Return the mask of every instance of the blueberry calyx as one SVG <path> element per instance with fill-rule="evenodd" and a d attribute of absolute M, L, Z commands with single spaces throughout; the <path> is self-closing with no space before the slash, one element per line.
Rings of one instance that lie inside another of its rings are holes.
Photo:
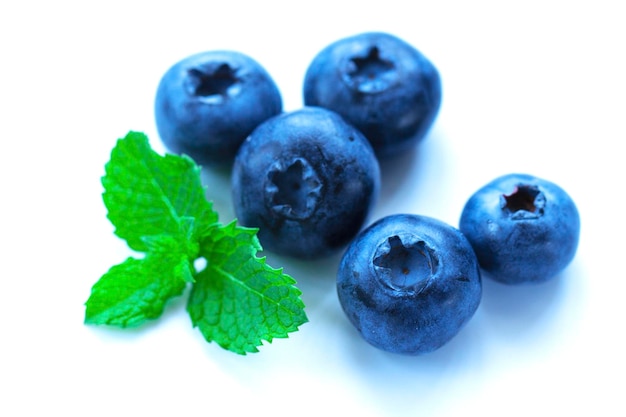
<path fill-rule="evenodd" d="M 544 212 L 544 208 L 546 200 L 544 195 L 537 185 L 518 184 L 511 194 L 502 194 L 502 208 L 510 213 L 510 217 L 514 220 L 531 219 L 535 219 L 541 217 Z"/>
<path fill-rule="evenodd" d="M 354 56 L 347 61 L 347 67 L 344 77 L 345 82 L 353 89 L 361 93 L 368 94 L 373 94 L 378 93 L 387 89 L 397 80 L 397 74 L 394 63 L 381 57 L 379 47 L 373 46 L 368 50 L 366 55 Z"/>
<path fill-rule="evenodd" d="M 286 164 L 282 164 L 278 161 L 274 163 L 267 174 L 266 195 L 268 204 L 272 211 L 287 218 L 301 220 L 308 218 L 314 213 L 321 194 L 322 184 L 315 170 L 306 159 L 298 157 Z"/>
<path fill-rule="evenodd" d="M 434 251 L 422 240 L 411 234 L 397 234 L 389 237 L 379 244 L 374 253 L 372 263 L 376 276 L 385 286 L 394 290 L 413 295 L 418 294 L 427 287 L 430 281 L 436 273 L 439 263 Z"/>
<path fill-rule="evenodd" d="M 226 63 L 223 63 L 215 68 L 192 68 L 187 71 L 187 76 L 185 82 L 187 91 L 190 95 L 198 97 L 208 103 L 220 103 L 224 101 L 226 97 L 235 95 L 240 89 L 240 80 L 237 76 L 237 70 Z"/>

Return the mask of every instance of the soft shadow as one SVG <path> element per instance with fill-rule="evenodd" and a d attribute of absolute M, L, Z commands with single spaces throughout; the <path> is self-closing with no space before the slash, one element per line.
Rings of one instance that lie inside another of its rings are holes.
<path fill-rule="evenodd" d="M 537 284 L 508 285 L 497 282 L 489 278 L 487 274 L 483 272 L 483 296 L 481 306 L 484 313 L 484 319 L 490 329 L 505 337 L 522 337 L 535 327 L 541 324 L 550 311 L 554 309 L 562 295 L 567 274 L 562 273 L 546 282 Z"/>
<path fill-rule="evenodd" d="M 337 321 L 342 325 L 341 334 L 345 335 L 341 341 L 346 346 L 343 360 L 351 363 L 349 368 L 359 375 L 358 379 L 369 390 L 370 406 L 378 408 L 383 412 L 390 407 L 396 410 L 415 410 L 415 405 L 428 400 L 451 384 L 451 379 L 474 371 L 479 373 L 487 360 L 485 352 L 484 339 L 481 334 L 481 326 L 473 319 L 448 343 L 435 351 L 417 356 L 400 355 L 382 351 L 368 344 L 347 320 Z"/>
<path fill-rule="evenodd" d="M 268 264 L 277 267 L 284 267 L 283 271 L 294 278 L 297 286 L 302 292 L 302 298 L 308 308 L 313 308 L 320 305 L 328 295 L 334 293 L 338 267 L 342 256 L 342 251 L 325 258 L 314 260 L 302 260 L 276 254 L 268 251 L 264 251 L 258 255 L 262 256 L 266 256 Z"/>
<path fill-rule="evenodd" d="M 222 224 L 230 223 L 235 217 L 232 199 L 231 175 L 232 171 L 232 167 L 224 167 L 216 168 L 212 167 L 210 168 L 202 168 L 201 173 L 201 179 L 202 183 L 206 188 L 205 194 L 207 199 L 213 203 L 213 209 L 219 213 L 219 219 Z"/>
<path fill-rule="evenodd" d="M 380 160 L 381 176 L 381 189 L 374 213 L 375 217 L 379 217 L 400 211 L 413 210 L 415 206 L 412 202 L 420 201 L 422 194 L 426 200 L 440 192 L 441 184 L 440 174 L 445 168 L 447 153 L 443 147 L 445 141 L 441 134 L 435 129 L 425 140 L 414 147 L 394 157 Z"/>
<path fill-rule="evenodd" d="M 381 188 L 379 198 L 380 203 L 388 201 L 407 183 L 412 183 L 416 180 L 413 172 L 415 168 L 422 165 L 420 161 L 423 157 L 424 153 L 419 145 L 399 155 L 381 160 L 379 162 L 381 174 Z"/>

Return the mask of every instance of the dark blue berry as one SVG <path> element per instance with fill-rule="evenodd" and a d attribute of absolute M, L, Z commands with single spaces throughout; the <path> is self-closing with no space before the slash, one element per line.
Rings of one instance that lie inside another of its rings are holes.
<path fill-rule="evenodd" d="M 335 42 L 325 48 L 314 58 L 306 72 L 303 91 L 305 105 L 325 107 L 338 113 L 364 133 L 380 158 L 398 154 L 416 145 L 428 132 L 438 112 L 441 101 L 441 83 L 439 73 L 432 63 L 414 47 L 399 38 L 385 33 L 371 32 L 345 38 Z"/>
<path fill-rule="evenodd" d="M 179 154 L 186 154 L 193 158 L 199 165 L 226 166 L 231 165 L 238 148 L 245 139 L 260 123 L 282 111 L 282 100 L 279 90 L 270 76 L 260 64 L 248 56 L 235 51 L 209 51 L 190 56 L 173 65 L 163 76 L 158 87 L 155 102 L 155 115 L 157 128 L 160 136 L 169 151 Z"/>
<path fill-rule="evenodd" d="M 233 198 L 236 216 L 242 225 L 259 228 L 258 236 L 263 247 L 274 252 L 300 258 L 316 258 L 329 255 L 343 247 L 358 233 L 368 216 L 380 189 L 380 176 L 378 163 L 371 147 L 361 133 L 335 113 L 322 108 L 307 107 L 277 116 L 261 124 L 242 144 L 234 163 L 232 177 Z"/>
<path fill-rule="evenodd" d="M 573 260 L 578 245 L 580 229 L 580 220 L 577 208 L 570 196 L 561 188 L 552 182 L 526 174 L 510 174 L 495 179 L 474 193 L 467 202 L 462 213 L 459 226 L 474 248 L 482 269 L 487 272 L 486 276 L 507 284 L 516 284 L 530 282 L 538 283 L 551 279 L 565 268 Z"/>
<path fill-rule="evenodd" d="M 474 314 L 480 302 L 482 291 L 482 285 L 477 259 L 469 243 L 460 231 L 438 220 L 424 216 L 405 214 L 395 214 L 378 220 L 359 234 L 349 246 L 342 258 L 337 277 L 337 288 L 339 300 L 348 318 L 367 342 L 379 348 L 390 352 L 415 355 L 429 352 L 439 348 L 455 336 Z"/>

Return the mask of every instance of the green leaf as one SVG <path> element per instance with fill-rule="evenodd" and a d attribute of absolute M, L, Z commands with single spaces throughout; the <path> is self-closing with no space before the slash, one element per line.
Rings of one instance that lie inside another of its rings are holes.
<path fill-rule="evenodd" d="M 96 282 L 86 303 L 85 323 L 131 327 L 159 317 L 170 299 L 183 293 L 188 283 L 193 286 L 187 306 L 193 325 L 198 327 L 208 341 L 215 341 L 222 347 L 241 354 L 258 351 L 257 346 L 276 337 L 285 337 L 307 321 L 300 295 L 293 278 L 267 265 L 264 258 L 255 256 L 261 248 L 256 236 L 256 229 L 238 228 L 234 222 L 224 227 L 218 223 L 218 215 L 206 199 L 200 176 L 200 169 L 189 157 L 172 155 L 160 156 L 151 149 L 146 135 L 131 131 L 126 137 L 119 139 L 105 168 L 103 199 L 116 234 L 127 242 L 131 249 L 146 253 L 143 259 L 129 258 L 124 262 L 113 267 Z M 194 268 L 197 258 L 205 258 L 208 266 L 198 274 Z"/>
<path fill-rule="evenodd" d="M 240 354 L 257 351 L 263 340 L 271 342 L 273 338 L 284 338 L 308 320 L 304 312 L 304 305 L 300 298 L 301 291 L 294 286 L 295 280 L 280 269 L 275 269 L 266 264 L 265 258 L 260 258 L 255 255 L 261 248 L 256 237 L 256 229 L 239 227 L 234 223 L 213 229 L 210 236 L 201 242 L 199 254 L 207 259 L 207 267 L 196 276 L 196 281 L 192 289 L 187 307 L 194 327 L 198 327 L 207 341 L 214 341 L 224 348 Z"/>
<path fill-rule="evenodd" d="M 189 262 L 197 258 L 199 250 L 199 246 L 198 242 L 193 240 L 181 241 L 177 238 L 166 235 L 152 236 L 144 237 L 143 240 L 148 249 L 148 255 L 151 257 L 160 257 L 176 259 L 181 259 L 180 266 L 184 268 L 177 272 L 173 277 L 180 277 L 186 282 L 193 283 L 195 280 L 193 276 L 194 272 Z M 188 262 L 182 262 L 183 259 Z"/>
<path fill-rule="evenodd" d="M 184 290 L 187 282 L 192 276 L 191 266 L 186 254 L 176 253 L 153 252 L 142 259 L 129 258 L 124 262 L 111 268 L 92 288 L 91 294 L 86 303 L 85 324 L 104 324 L 125 327 L 135 327 L 150 319 L 155 319 L 161 315 L 168 300 L 181 294 Z"/>
<path fill-rule="evenodd" d="M 147 137 L 143 133 L 131 132 L 119 140 L 112 152 L 110 161 L 106 165 L 102 183 L 104 187 L 103 199 L 108 211 L 108 217 L 116 228 L 115 233 L 126 241 L 132 249 L 143 252 L 148 251 L 145 241 L 146 236 L 166 235 L 179 236 L 181 241 L 189 241 L 191 237 L 195 237 L 205 233 L 206 229 L 218 221 L 217 214 L 213 211 L 212 204 L 207 201 L 200 177 L 200 168 L 188 157 L 168 154 L 164 156 L 159 155 L 150 148 Z"/>

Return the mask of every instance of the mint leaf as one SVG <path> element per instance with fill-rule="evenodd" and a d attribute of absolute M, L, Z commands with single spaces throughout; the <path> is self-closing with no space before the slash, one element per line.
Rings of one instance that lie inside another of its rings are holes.
<path fill-rule="evenodd" d="M 148 255 L 143 259 L 129 258 L 124 262 L 111 268 L 92 288 L 91 294 L 86 303 L 85 323 L 114 325 L 122 327 L 135 327 L 150 319 L 158 318 L 162 313 L 166 303 L 170 298 L 182 294 L 186 284 L 184 277 L 191 275 L 189 260 L 185 255 L 177 254 L 154 253 Z"/>
<path fill-rule="evenodd" d="M 166 258 L 173 257 L 173 259 L 180 258 L 181 262 L 176 264 L 172 278 L 174 279 L 179 278 L 186 282 L 191 283 L 195 281 L 193 275 L 194 273 L 190 264 L 191 260 L 195 259 L 199 250 L 199 246 L 197 242 L 192 240 L 183 242 L 171 236 L 164 235 L 152 236 L 144 237 L 143 240 L 148 248 L 148 255 L 153 256 L 162 256 Z M 191 257 L 190 254 L 196 254 Z M 183 259 L 187 262 L 182 262 Z"/>
<path fill-rule="evenodd" d="M 112 152 L 110 161 L 105 165 L 105 176 L 101 179 L 104 187 L 103 199 L 108 211 L 108 218 L 116 227 L 115 233 L 126 241 L 131 248 L 138 251 L 148 251 L 143 237 L 166 234 L 181 237 L 182 242 L 189 239 L 189 235 L 203 233 L 206 228 L 217 222 L 218 218 L 205 196 L 205 191 L 200 179 L 200 169 L 190 158 L 173 155 L 160 156 L 150 148 L 148 139 L 143 133 L 131 132 L 124 138 L 119 140 Z M 193 230 L 188 230 L 188 220 L 193 219 Z"/>
<path fill-rule="evenodd" d="M 222 227 L 210 202 L 206 200 L 200 176 L 200 169 L 189 157 L 172 155 L 160 156 L 150 148 L 147 137 L 142 133 L 130 132 L 126 137 L 119 139 L 105 168 L 103 200 L 108 210 L 107 216 L 114 225 L 116 235 L 126 240 L 130 248 L 146 254 L 142 259 L 131 258 L 113 267 L 96 282 L 86 303 L 85 323 L 131 327 L 159 317 L 170 299 L 183 293 L 187 285 L 193 287 L 187 304 L 193 325 L 198 327 L 206 339 L 237 353 L 256 352 L 264 340 L 271 342 L 273 338 L 285 337 L 307 321 L 300 295 L 293 278 L 267 265 L 264 258 L 255 256 L 261 248 L 254 229 L 238 227 L 234 222 Z M 195 261 L 203 257 L 209 265 L 199 273 L 194 268 Z"/>
<path fill-rule="evenodd" d="M 273 338 L 285 338 L 307 320 L 300 297 L 301 291 L 294 286 L 295 282 L 293 278 L 283 273 L 281 269 L 275 269 L 266 264 L 265 258 L 259 258 L 255 255 L 261 247 L 256 236 L 256 229 L 239 227 L 233 222 L 225 226 L 213 229 L 211 235 L 202 241 L 200 247 L 200 255 L 207 259 L 207 267 L 197 275 L 188 303 L 188 309 L 193 325 L 198 327 L 207 341 L 214 341 L 224 348 L 240 354 L 257 351 L 263 340 L 271 342 Z"/>

